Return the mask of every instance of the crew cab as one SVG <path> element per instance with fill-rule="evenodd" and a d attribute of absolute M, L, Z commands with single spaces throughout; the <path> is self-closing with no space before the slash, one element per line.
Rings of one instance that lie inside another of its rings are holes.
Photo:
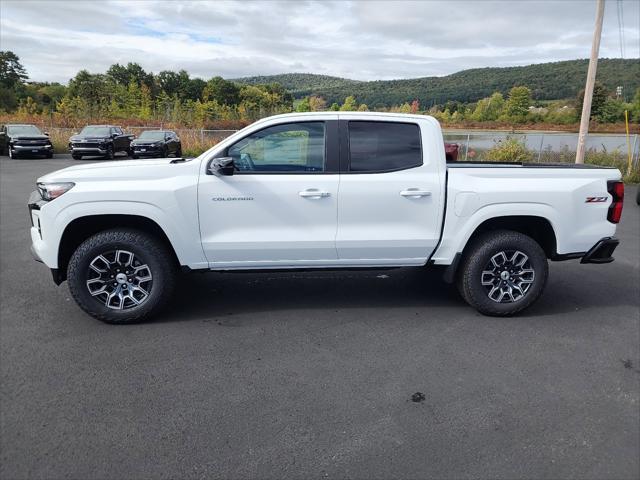
<path fill-rule="evenodd" d="M 69 141 L 69 150 L 73 159 L 80 160 L 84 156 L 100 156 L 107 159 L 113 159 L 118 152 L 124 152 L 128 156 L 132 154 L 130 145 L 135 136 L 130 134 L 125 134 L 121 127 L 110 125 L 88 125 L 83 128 L 81 132 L 71 137 Z"/>
<path fill-rule="evenodd" d="M 63 169 L 39 178 L 29 201 L 33 254 L 50 268 L 56 285 L 67 279 L 72 297 L 88 314 L 109 323 L 129 323 L 154 315 L 170 297 L 179 271 L 229 271 L 411 267 L 442 266 L 445 281 L 456 283 L 463 298 L 484 315 L 509 316 L 529 307 L 542 293 L 548 277 L 548 260 L 581 259 L 582 263 L 609 263 L 618 242 L 614 235 L 621 214 L 624 189 L 618 169 L 585 166 L 509 163 L 498 164 L 454 162 L 447 164 L 440 125 L 430 116 L 365 112 L 322 112 L 286 114 L 263 119 L 237 132 L 198 157 L 85 164 Z"/>
<path fill-rule="evenodd" d="M 40 131 L 35 125 L 29 124 L 8 124 L 0 127 L 0 154 L 6 154 L 11 158 L 39 156 L 43 156 L 49 158 L 53 158 L 53 148 L 51 140 L 47 134 Z"/>

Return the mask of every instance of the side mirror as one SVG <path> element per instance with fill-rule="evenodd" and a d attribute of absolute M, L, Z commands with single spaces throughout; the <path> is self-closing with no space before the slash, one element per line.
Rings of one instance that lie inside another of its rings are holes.
<path fill-rule="evenodd" d="M 114 138 L 118 137 L 120 135 L 117 133 L 112 133 L 111 137 Z"/>
<path fill-rule="evenodd" d="M 230 176 L 234 174 L 235 167 L 234 163 L 234 159 L 231 157 L 222 157 L 218 158 L 215 158 L 211 160 L 207 169 L 208 174 L 220 176 Z"/>
<path fill-rule="evenodd" d="M 45 136 L 49 136 L 49 132 L 44 132 L 44 134 Z"/>

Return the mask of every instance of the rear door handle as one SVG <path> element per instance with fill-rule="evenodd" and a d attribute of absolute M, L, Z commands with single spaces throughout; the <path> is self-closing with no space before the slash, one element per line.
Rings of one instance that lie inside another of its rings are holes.
<path fill-rule="evenodd" d="M 432 192 L 424 190 L 423 190 L 416 188 L 409 188 L 400 192 L 400 195 L 406 197 L 421 197 L 430 196 Z"/>
<path fill-rule="evenodd" d="M 299 196 L 307 198 L 322 198 L 329 197 L 330 193 L 326 191 L 322 191 L 317 189 L 306 189 L 308 190 L 301 191 L 299 192 Z"/>

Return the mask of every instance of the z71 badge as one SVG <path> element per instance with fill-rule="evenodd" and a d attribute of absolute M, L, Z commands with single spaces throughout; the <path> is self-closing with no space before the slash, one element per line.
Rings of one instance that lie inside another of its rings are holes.
<path fill-rule="evenodd" d="M 605 202 L 609 199 L 608 198 L 607 196 L 599 196 L 595 197 L 586 197 L 585 203 L 600 203 Z"/>

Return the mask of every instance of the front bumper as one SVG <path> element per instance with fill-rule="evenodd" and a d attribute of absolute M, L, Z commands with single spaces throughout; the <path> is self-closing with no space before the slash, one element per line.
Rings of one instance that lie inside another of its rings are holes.
<path fill-rule="evenodd" d="M 612 237 L 605 237 L 598 241 L 581 259 L 581 263 L 593 263 L 598 264 L 609 263 L 614 261 L 612 254 L 619 244 L 619 239 Z"/>
<path fill-rule="evenodd" d="M 140 146 L 133 146 L 131 149 L 133 154 L 137 156 L 162 156 L 162 150 L 160 147 Z"/>
<path fill-rule="evenodd" d="M 102 148 L 98 146 L 94 146 L 96 147 L 71 147 L 70 150 L 71 153 L 86 154 L 90 154 L 103 155 L 107 153 L 107 149 L 106 148 Z"/>
<path fill-rule="evenodd" d="M 18 153 L 48 153 L 53 151 L 53 147 L 50 145 L 11 145 L 10 147 L 13 152 Z"/>

